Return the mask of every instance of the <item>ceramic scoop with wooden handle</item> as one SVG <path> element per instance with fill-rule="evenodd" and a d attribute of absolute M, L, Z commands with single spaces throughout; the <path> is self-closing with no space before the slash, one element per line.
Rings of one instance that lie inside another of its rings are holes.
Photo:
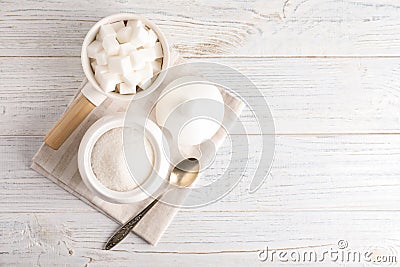
<path fill-rule="evenodd" d="M 170 64 L 169 48 L 165 36 L 155 24 L 144 18 L 134 14 L 115 14 L 102 19 L 93 26 L 87 34 L 82 45 L 81 60 L 82 66 L 88 82 L 83 88 L 80 93 L 57 123 L 47 134 L 44 139 L 46 144 L 52 148 L 57 150 L 67 139 L 95 107 L 99 105 L 108 97 L 118 100 L 128 101 L 146 96 L 155 90 L 161 83 L 165 76 L 164 70 L 168 68 Z"/>

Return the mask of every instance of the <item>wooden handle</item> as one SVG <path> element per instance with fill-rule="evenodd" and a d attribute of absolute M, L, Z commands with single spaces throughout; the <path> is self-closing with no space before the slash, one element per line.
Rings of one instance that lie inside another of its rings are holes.
<path fill-rule="evenodd" d="M 73 102 L 57 123 L 47 134 L 44 139 L 45 143 L 53 149 L 57 150 L 88 115 L 95 107 L 84 95 L 80 94 Z"/>

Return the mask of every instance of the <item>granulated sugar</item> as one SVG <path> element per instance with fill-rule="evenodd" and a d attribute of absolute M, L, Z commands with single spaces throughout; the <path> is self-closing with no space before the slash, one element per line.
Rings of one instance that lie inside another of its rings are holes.
<path fill-rule="evenodd" d="M 119 127 L 110 130 L 101 136 L 94 146 L 91 157 L 91 164 L 93 171 L 97 178 L 103 185 L 112 190 L 122 192 L 133 190 L 138 186 L 132 177 L 126 164 L 124 156 L 123 143 L 123 128 Z M 148 159 L 153 163 L 154 157 L 153 150 L 147 138 L 145 141 L 145 146 Z M 139 177 L 139 179 L 144 179 L 148 177 Z M 146 155 L 142 156 L 146 158 Z"/>

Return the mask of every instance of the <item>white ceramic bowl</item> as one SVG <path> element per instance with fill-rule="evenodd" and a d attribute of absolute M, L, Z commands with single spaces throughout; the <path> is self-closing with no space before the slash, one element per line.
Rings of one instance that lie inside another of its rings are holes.
<path fill-rule="evenodd" d="M 153 148 L 154 156 L 154 168 L 151 174 L 144 182 L 144 183 L 132 190 L 124 192 L 114 191 L 104 186 L 97 178 L 92 170 L 91 161 L 91 157 L 93 148 L 98 139 L 106 132 L 114 128 L 124 127 L 124 113 L 118 113 L 117 115 L 107 116 L 100 119 L 89 128 L 85 134 L 80 144 L 78 154 L 78 167 L 83 181 L 87 187 L 99 197 L 107 201 L 115 203 L 131 203 L 141 201 L 156 192 L 163 184 L 164 180 L 158 177 L 166 178 L 169 173 L 170 164 L 160 142 L 164 138 L 161 130 L 153 121 L 148 121 L 145 126 L 146 132 L 146 136 Z"/>
<path fill-rule="evenodd" d="M 87 78 L 90 83 L 96 90 L 102 94 L 115 99 L 128 100 L 128 101 L 134 97 L 136 98 L 143 97 L 147 95 L 156 89 L 161 83 L 165 77 L 165 71 L 170 65 L 170 55 L 169 46 L 166 38 L 162 32 L 157 25 L 145 18 L 141 16 L 135 14 L 129 13 L 121 13 L 119 14 L 115 14 L 104 18 L 97 22 L 89 31 L 85 37 L 82 45 L 81 58 L 82 67 L 85 74 Z M 140 20 L 148 27 L 153 30 L 157 35 L 162 47 L 163 53 L 163 59 L 160 73 L 149 88 L 138 93 L 134 95 L 123 95 L 113 92 L 106 93 L 99 85 L 94 76 L 94 73 L 91 67 L 89 58 L 87 55 L 87 47 L 96 37 L 96 35 L 102 25 L 120 21 L 124 20 Z"/>

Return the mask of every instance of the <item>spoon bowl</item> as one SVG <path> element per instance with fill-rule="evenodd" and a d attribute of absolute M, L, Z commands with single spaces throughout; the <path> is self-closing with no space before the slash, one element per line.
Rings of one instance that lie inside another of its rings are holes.
<path fill-rule="evenodd" d="M 168 180 L 169 184 L 174 186 L 181 187 L 187 187 L 191 185 L 196 179 L 198 175 L 199 171 L 199 162 L 197 159 L 193 158 L 188 158 L 178 163 L 171 173 Z"/>

